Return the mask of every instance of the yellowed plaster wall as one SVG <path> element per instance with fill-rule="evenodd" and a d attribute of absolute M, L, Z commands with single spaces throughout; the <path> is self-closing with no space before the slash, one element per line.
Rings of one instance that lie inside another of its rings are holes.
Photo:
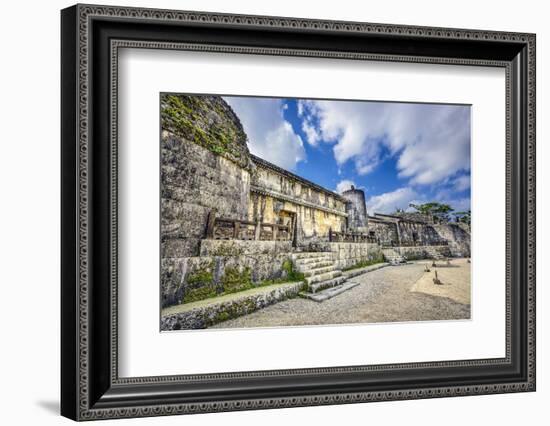
<path fill-rule="evenodd" d="M 345 213 L 345 203 L 329 193 L 318 190 L 303 184 L 299 181 L 292 178 L 292 176 L 280 174 L 272 170 L 258 166 L 252 178 L 252 184 L 260 188 L 264 189 L 288 196 L 323 207 L 340 211 Z"/>
<path fill-rule="evenodd" d="M 268 195 L 263 195 L 252 193 L 249 205 L 249 220 L 254 221 L 260 220 L 265 223 L 278 223 L 281 211 L 291 212 L 296 213 L 298 237 L 300 239 L 323 238 L 327 238 L 330 230 L 339 231 L 343 230 L 345 226 L 345 217 L 320 210 L 303 206 L 287 201 L 278 200 Z"/>
<path fill-rule="evenodd" d="M 327 241 L 330 229 L 338 232 L 344 230 L 346 221 L 344 202 L 336 195 L 308 185 L 295 178 L 290 174 L 278 172 L 270 168 L 258 166 L 252 176 L 248 207 L 248 217 L 250 221 L 261 221 L 265 223 L 279 223 L 280 216 L 289 216 L 282 211 L 296 213 L 297 223 L 297 238 L 299 243 L 319 239 Z"/>

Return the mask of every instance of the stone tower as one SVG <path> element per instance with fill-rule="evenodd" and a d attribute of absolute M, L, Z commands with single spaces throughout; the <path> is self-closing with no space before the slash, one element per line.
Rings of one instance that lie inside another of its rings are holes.
<path fill-rule="evenodd" d="M 342 192 L 342 196 L 347 200 L 346 205 L 346 213 L 348 214 L 347 223 L 348 230 L 359 232 L 367 232 L 367 214 L 364 191 L 360 189 L 356 189 L 352 184 L 351 189 Z"/>

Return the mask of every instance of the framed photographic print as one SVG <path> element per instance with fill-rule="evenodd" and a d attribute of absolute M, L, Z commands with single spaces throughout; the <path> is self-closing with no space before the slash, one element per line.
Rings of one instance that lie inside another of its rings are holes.
<path fill-rule="evenodd" d="M 148 416 L 528 391 L 535 391 L 535 36 L 531 34 L 84 5 L 77 5 L 61 11 L 62 42 L 62 414 L 76 420 Z"/>

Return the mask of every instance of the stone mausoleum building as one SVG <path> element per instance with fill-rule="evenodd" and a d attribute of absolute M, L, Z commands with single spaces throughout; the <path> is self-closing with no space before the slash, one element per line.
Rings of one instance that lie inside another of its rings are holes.
<path fill-rule="evenodd" d="M 417 214 L 401 213 L 397 215 L 368 214 L 363 191 L 353 187 L 340 195 L 251 154 L 247 146 L 247 137 L 237 116 L 221 97 L 162 94 L 161 99 L 161 268 L 162 306 L 166 306 L 200 299 L 230 288 L 238 289 L 241 281 L 254 284 L 280 279 L 297 270 L 304 273 L 308 293 L 343 285 L 342 270 L 376 259 L 398 262 L 409 259 L 470 256 L 470 234 L 467 225 L 436 223 L 433 218 Z"/>

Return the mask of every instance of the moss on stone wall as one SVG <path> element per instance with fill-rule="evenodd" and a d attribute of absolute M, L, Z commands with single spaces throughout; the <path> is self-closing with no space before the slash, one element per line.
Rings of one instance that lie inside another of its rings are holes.
<path fill-rule="evenodd" d="M 305 277 L 303 273 L 297 271 L 294 266 L 293 262 L 289 259 L 287 259 L 283 262 L 282 267 L 283 272 L 284 270 L 286 281 L 300 281 L 304 280 Z"/>
<path fill-rule="evenodd" d="M 213 279 L 212 269 L 212 265 L 206 266 L 203 265 L 198 269 L 194 272 L 190 274 L 186 277 L 186 281 L 189 287 L 194 288 L 201 286 L 208 285 L 212 283 Z"/>
<path fill-rule="evenodd" d="M 247 137 L 238 118 L 228 104 L 220 96 L 161 94 L 161 124 L 163 129 L 205 148 L 216 154 L 221 155 L 237 163 L 243 167 L 249 168 L 251 164 L 247 144 Z"/>
<path fill-rule="evenodd" d="M 183 298 L 183 303 L 189 303 L 217 296 L 217 292 L 215 286 L 211 285 L 206 286 L 197 288 L 189 290 L 186 292 Z"/>
<path fill-rule="evenodd" d="M 185 277 L 184 293 L 180 303 L 189 303 L 243 291 L 249 289 L 277 284 L 295 282 L 304 280 L 304 275 L 296 270 L 290 259 L 285 259 L 281 266 L 282 275 L 277 278 L 253 281 L 252 276 L 252 270 L 250 267 L 226 266 L 221 269 L 221 276 L 216 276 L 213 270 L 217 269 L 213 261 L 207 262 L 203 262 L 192 272 Z"/>
<path fill-rule="evenodd" d="M 224 272 L 223 276 L 221 278 L 221 283 L 223 287 L 223 292 L 226 294 L 244 290 L 254 287 L 251 278 L 251 272 L 250 268 L 246 267 L 240 270 L 236 267 L 227 267 Z"/>
<path fill-rule="evenodd" d="M 296 297 L 301 288 L 299 283 L 277 286 L 262 292 L 255 291 L 245 292 L 241 295 L 234 295 L 207 303 L 203 303 L 190 307 L 179 312 L 175 311 L 169 313 L 164 310 L 161 319 L 161 330 L 199 329 L 206 328 L 218 323 L 250 313 L 285 299 Z"/>
<path fill-rule="evenodd" d="M 186 277 L 186 289 L 183 295 L 182 303 L 188 303 L 193 302 L 207 298 L 216 296 L 217 292 L 216 287 L 213 281 L 212 264 L 203 265 L 195 271 Z"/>

